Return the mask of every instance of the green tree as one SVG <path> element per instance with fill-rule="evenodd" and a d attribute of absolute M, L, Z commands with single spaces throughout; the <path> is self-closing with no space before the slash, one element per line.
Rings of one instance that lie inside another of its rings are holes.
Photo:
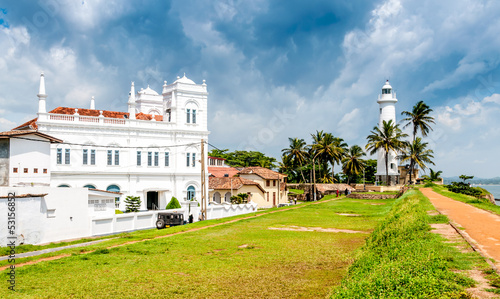
<path fill-rule="evenodd" d="M 335 180 L 334 168 L 335 164 L 341 162 L 345 154 L 347 148 L 347 144 L 340 138 L 335 137 L 330 133 L 325 133 L 322 131 L 318 131 L 314 134 L 310 134 L 313 139 L 313 143 L 310 146 L 315 161 L 316 157 L 317 157 L 319 163 L 323 167 L 319 167 L 320 173 L 320 177 L 324 178 L 326 174 L 322 171 L 329 172 L 327 164 L 330 163 L 332 167 L 331 171 L 332 173 L 331 180 L 325 180 L 327 181 L 331 181 Z"/>
<path fill-rule="evenodd" d="M 342 160 L 343 166 L 343 171 L 347 178 L 348 185 L 352 179 L 358 176 L 362 172 L 365 167 L 365 162 L 362 158 L 366 155 L 360 146 L 356 145 L 352 145 L 349 149 Z"/>
<path fill-rule="evenodd" d="M 401 155 L 401 162 L 410 161 L 410 183 L 412 180 L 412 174 L 415 166 L 417 165 L 423 170 L 427 169 L 426 163 L 435 165 L 431 158 L 434 158 L 432 149 L 427 149 L 428 143 L 422 142 L 422 138 L 417 137 L 413 142 L 409 144 L 406 152 Z"/>
<path fill-rule="evenodd" d="M 303 166 L 306 162 L 308 157 L 308 151 L 307 153 L 306 143 L 303 139 L 295 138 L 289 138 L 289 147 L 282 150 L 283 155 L 286 155 L 290 166 L 300 166 L 299 170 L 301 175 L 304 182 L 306 181 L 303 172 Z"/>
<path fill-rule="evenodd" d="M 431 123 L 435 124 L 434 118 L 428 115 L 433 111 L 427 104 L 426 105 L 423 101 L 419 101 L 418 103 L 413 106 L 412 111 L 404 111 L 400 114 L 407 117 L 401 121 L 408 122 L 402 127 L 405 128 L 412 125 L 413 140 L 415 140 L 417 134 L 419 129 L 423 137 L 426 137 L 430 131 L 432 131 Z"/>
<path fill-rule="evenodd" d="M 369 159 L 365 161 L 365 169 L 364 173 L 365 177 L 365 181 L 370 183 L 374 183 L 375 181 L 375 176 L 377 169 L 377 160 L 375 159 Z"/>
<path fill-rule="evenodd" d="M 461 175 L 458 177 L 463 180 L 464 184 L 466 181 L 467 180 L 475 178 L 473 177 L 475 176 Z"/>
<path fill-rule="evenodd" d="M 384 120 L 381 128 L 375 126 L 367 137 L 368 142 L 365 148 L 368 150 L 371 155 L 374 155 L 377 151 L 381 150 L 383 152 L 385 160 L 386 178 L 387 184 L 389 187 L 390 183 L 388 173 L 388 161 L 389 153 L 392 152 L 398 153 L 399 152 L 404 152 L 407 146 L 407 142 L 403 140 L 403 139 L 409 136 L 402 132 L 398 125 L 393 123 L 392 120 L 386 121 Z"/>
<path fill-rule="evenodd" d="M 429 175 L 425 175 L 422 177 L 424 180 L 432 182 L 441 180 L 442 179 L 440 175 L 442 174 L 442 171 L 438 171 L 434 172 L 434 171 L 431 167 L 430 169 L 430 173 Z"/>
<path fill-rule="evenodd" d="M 138 212 L 140 208 L 141 202 L 140 197 L 136 196 L 130 196 L 130 195 L 125 198 L 126 210 L 125 212 L 127 213 L 132 212 Z"/>
<path fill-rule="evenodd" d="M 226 164 L 233 167 L 243 167 L 258 166 L 265 167 L 271 169 L 276 167 L 275 163 L 278 161 L 274 158 L 265 156 L 263 153 L 256 151 L 235 151 L 230 153 L 228 149 L 220 150 L 215 149 L 209 152 L 209 156 L 222 158 L 226 159 Z"/>
<path fill-rule="evenodd" d="M 177 209 L 182 208 L 179 202 L 176 197 L 172 197 L 170 201 L 167 205 L 165 209 L 167 210 L 170 209 Z"/>

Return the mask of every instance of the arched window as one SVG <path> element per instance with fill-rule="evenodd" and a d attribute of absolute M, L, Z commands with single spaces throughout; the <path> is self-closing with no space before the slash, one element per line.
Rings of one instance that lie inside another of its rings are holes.
<path fill-rule="evenodd" d="M 120 192 L 120 188 L 116 185 L 112 184 L 114 185 L 109 185 L 106 189 L 107 191 L 116 192 Z"/>
<path fill-rule="evenodd" d="M 83 186 L 85 188 L 92 189 L 96 189 L 96 187 L 90 184 Z"/>
<path fill-rule="evenodd" d="M 219 192 L 215 192 L 213 195 L 213 201 L 217 203 L 221 203 L 221 196 Z"/>
<path fill-rule="evenodd" d="M 194 186 L 189 186 L 187 189 L 187 200 L 190 201 L 194 199 L 195 197 L 195 190 Z"/>
<path fill-rule="evenodd" d="M 57 187 L 64 188 L 69 188 L 70 186 L 66 184 L 62 184 Z"/>
<path fill-rule="evenodd" d="M 229 202 L 230 204 L 231 200 L 231 193 L 229 192 L 227 192 L 224 197 L 225 202 Z"/>

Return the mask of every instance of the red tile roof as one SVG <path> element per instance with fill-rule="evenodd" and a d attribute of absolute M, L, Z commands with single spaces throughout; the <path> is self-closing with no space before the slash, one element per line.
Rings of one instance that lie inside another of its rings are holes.
<path fill-rule="evenodd" d="M 35 118 L 19 126 L 12 129 L 13 130 L 37 130 L 38 128 L 36 121 L 37 121 L 37 118 Z"/>
<path fill-rule="evenodd" d="M 242 186 L 247 185 L 254 185 L 259 188 L 262 192 L 266 191 L 256 182 L 246 179 L 238 177 L 209 177 L 209 187 L 210 189 L 219 190 L 232 190 L 230 189 L 236 190 L 240 189 Z"/>
<path fill-rule="evenodd" d="M 117 118 L 122 119 L 129 118 L 129 112 L 120 112 L 103 110 L 103 116 L 109 118 Z M 58 114 L 62 114 L 71 115 L 75 114 L 75 108 L 61 107 L 57 107 L 48 113 Z M 85 116 L 99 116 L 101 110 L 90 109 L 78 108 L 78 114 Z M 136 119 L 143 120 L 150 120 L 154 117 L 150 114 L 145 114 L 141 112 L 136 114 Z M 163 116 L 161 115 L 155 115 L 155 121 L 163 121 Z"/>
<path fill-rule="evenodd" d="M 241 174 L 255 174 L 265 179 L 276 179 L 281 178 L 279 179 L 286 177 L 286 175 L 280 173 L 263 167 L 247 167 L 245 168 L 238 173 Z"/>
<path fill-rule="evenodd" d="M 208 172 L 214 177 L 216 177 L 221 178 L 225 176 L 225 174 L 228 174 L 229 177 L 233 177 L 237 175 L 239 171 L 238 169 L 231 167 L 208 167 Z"/>
<path fill-rule="evenodd" d="M 4 139 L 9 138 L 22 136 L 26 135 L 30 135 L 32 134 L 48 140 L 52 143 L 62 143 L 63 141 L 61 140 L 46 134 L 39 132 L 35 130 L 11 130 L 13 131 L 0 132 L 0 139 Z"/>
<path fill-rule="evenodd" d="M 35 118 L 19 126 L 12 129 L 13 130 L 38 130 L 37 122 L 37 118 Z M 103 110 L 103 116 L 107 118 L 115 118 L 124 119 L 129 117 L 129 113 L 125 112 L 119 112 Z M 58 107 L 48 112 L 54 114 L 75 115 L 75 108 L 63 107 Z M 90 109 L 78 108 L 78 114 L 84 116 L 91 116 L 98 117 L 100 114 L 100 110 Z M 145 114 L 141 112 L 136 114 L 136 119 L 141 120 L 152 120 L 153 116 L 150 114 Z M 155 115 L 154 117 L 156 121 L 163 121 L 163 115 Z"/>

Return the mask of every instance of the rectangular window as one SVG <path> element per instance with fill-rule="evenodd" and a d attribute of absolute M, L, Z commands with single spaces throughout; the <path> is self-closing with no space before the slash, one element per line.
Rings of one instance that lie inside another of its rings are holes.
<path fill-rule="evenodd" d="M 112 150 L 107 150 L 107 165 L 112 165 Z"/>
<path fill-rule="evenodd" d="M 276 184 L 276 180 L 273 180 L 273 185 L 275 188 Z"/>
<path fill-rule="evenodd" d="M 119 150 L 115 150 L 115 165 L 119 165 Z"/>
<path fill-rule="evenodd" d="M 47 169 L 43 169 L 43 173 L 46 174 L 47 173 Z"/>
<path fill-rule="evenodd" d="M 194 108 L 192 111 L 192 123 L 195 124 L 196 122 L 196 111 Z"/>
<path fill-rule="evenodd" d="M 187 119 L 186 122 L 189 123 L 190 123 L 190 109 L 187 109 L 186 112 Z"/>
<path fill-rule="evenodd" d="M 34 173 L 38 173 L 38 169 L 36 168 L 34 168 Z"/>
<path fill-rule="evenodd" d="M 70 164 L 70 149 L 65 149 L 65 164 Z"/>
<path fill-rule="evenodd" d="M 154 166 L 159 166 L 159 154 L 160 153 L 156 152 L 154 154 Z"/>
<path fill-rule="evenodd" d="M 141 151 L 137 151 L 137 166 L 141 166 Z"/>
<path fill-rule="evenodd" d="M 267 192 L 267 200 L 269 203 L 269 192 Z"/>
<path fill-rule="evenodd" d="M 95 165 L 96 155 L 95 149 L 92 149 L 91 152 L 91 163 L 89 164 L 94 165 Z"/>
<path fill-rule="evenodd" d="M 13 173 L 18 173 L 18 168 L 13 168 Z"/>
<path fill-rule="evenodd" d="M 152 152 L 148 152 L 148 166 L 152 166 Z"/>
<path fill-rule="evenodd" d="M 170 108 L 166 110 L 166 114 L 168 122 L 171 122 L 171 110 Z"/>
<path fill-rule="evenodd" d="M 268 180 L 266 180 L 266 187 L 269 187 L 270 185 L 270 181 Z"/>
<path fill-rule="evenodd" d="M 62 150 L 63 149 L 59 148 L 57 150 L 57 164 L 62 164 Z"/>
<path fill-rule="evenodd" d="M 86 165 L 88 164 L 88 151 L 87 149 L 83 149 L 83 164 Z"/>
<path fill-rule="evenodd" d="M 165 166 L 168 167 L 169 165 L 169 152 L 165 152 Z"/>
<path fill-rule="evenodd" d="M 190 155 L 188 152 L 186 155 L 187 167 L 191 166 L 190 165 Z"/>
<path fill-rule="evenodd" d="M 24 173 L 28 173 L 28 168 L 24 168 Z"/>
<path fill-rule="evenodd" d="M 196 154 L 194 153 L 192 153 L 192 167 L 195 167 L 196 159 Z"/>

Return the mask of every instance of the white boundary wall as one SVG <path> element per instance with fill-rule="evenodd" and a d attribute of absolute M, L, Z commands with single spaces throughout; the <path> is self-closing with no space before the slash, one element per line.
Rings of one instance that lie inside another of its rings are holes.
<path fill-rule="evenodd" d="M 158 212 L 176 212 L 184 214 L 184 219 L 188 222 L 189 212 L 193 217 L 193 222 L 199 221 L 200 209 L 197 202 L 184 202 L 180 204 L 184 207 L 179 209 L 152 211 L 131 213 L 111 215 L 106 217 L 93 217 L 91 220 L 91 226 L 92 236 L 102 235 L 145 229 L 154 228 L 157 218 Z M 257 209 L 257 204 L 252 202 L 251 203 L 238 205 L 224 204 L 211 205 L 207 207 L 207 219 L 213 219 L 224 218 L 239 215 L 255 212 Z M 192 207 L 188 207 L 190 203 Z"/>

